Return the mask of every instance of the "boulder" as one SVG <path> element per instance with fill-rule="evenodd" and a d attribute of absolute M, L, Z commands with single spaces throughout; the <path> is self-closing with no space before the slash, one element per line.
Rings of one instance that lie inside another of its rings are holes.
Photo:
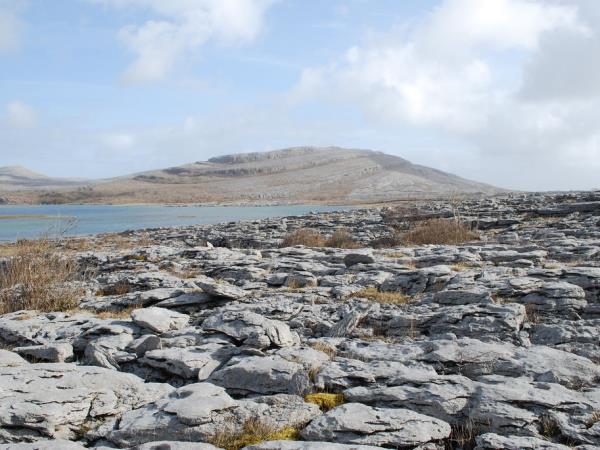
<path fill-rule="evenodd" d="M 160 334 L 165 333 L 169 331 L 181 329 L 187 326 L 189 319 L 188 315 L 175 312 L 164 308 L 154 307 L 135 309 L 131 314 L 133 322 L 142 327 Z"/>
<path fill-rule="evenodd" d="M 326 413 L 314 420 L 300 433 L 305 440 L 329 441 L 338 443 L 372 445 L 395 447 L 414 447 L 430 443 L 440 443 L 450 436 L 451 430 L 449 423 L 406 409 L 374 408 L 357 403 L 349 403 L 340 406 Z"/>

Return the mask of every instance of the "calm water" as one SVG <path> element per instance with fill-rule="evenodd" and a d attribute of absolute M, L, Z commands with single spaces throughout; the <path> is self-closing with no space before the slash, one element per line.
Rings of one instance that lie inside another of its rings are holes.
<path fill-rule="evenodd" d="M 300 215 L 311 211 L 322 212 L 349 209 L 344 207 L 334 206 L 295 205 L 291 206 L 239 207 L 219 207 L 197 206 L 178 207 L 137 205 L 133 206 L 87 205 L 62 205 L 12 206 L 0 206 L 0 241 L 7 241 L 22 238 L 38 237 L 45 234 L 53 235 L 58 230 L 70 226 L 69 234 L 91 234 L 107 232 L 116 232 L 134 229 L 217 223 L 222 222 Z"/>

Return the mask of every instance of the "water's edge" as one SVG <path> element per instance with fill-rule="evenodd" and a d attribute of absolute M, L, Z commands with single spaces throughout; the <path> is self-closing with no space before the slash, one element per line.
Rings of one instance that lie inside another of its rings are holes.
<path fill-rule="evenodd" d="M 287 205 L 265 206 L 220 206 L 180 205 L 0 205 L 0 241 L 12 241 L 23 238 L 33 238 L 45 235 L 61 234 L 76 235 L 89 235 L 138 229 L 185 226 L 200 224 L 213 224 L 217 223 L 301 215 L 311 212 L 322 212 L 355 209 L 351 206 L 329 205 Z"/>

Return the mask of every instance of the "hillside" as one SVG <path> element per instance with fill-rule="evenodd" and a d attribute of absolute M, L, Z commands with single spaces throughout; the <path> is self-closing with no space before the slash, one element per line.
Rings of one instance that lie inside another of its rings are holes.
<path fill-rule="evenodd" d="M 18 201 L 53 203 L 75 202 L 90 203 L 197 203 L 204 202 L 227 203 L 265 203 L 332 202 L 353 203 L 383 201 L 406 198 L 438 196 L 456 193 L 495 193 L 501 191 L 492 186 L 467 180 L 435 169 L 414 164 L 399 157 L 369 150 L 358 150 L 335 147 L 320 148 L 310 147 L 298 147 L 268 152 L 228 155 L 186 165 L 148 172 L 102 181 L 75 189 L 46 189 L 36 192 L 20 193 L 14 196 Z"/>
<path fill-rule="evenodd" d="M 50 189 L 59 187 L 74 186 L 86 184 L 85 180 L 58 178 L 53 178 L 32 171 L 24 167 L 18 166 L 7 166 L 5 167 L 0 167 L 0 191 L 13 191 L 33 189 Z"/>

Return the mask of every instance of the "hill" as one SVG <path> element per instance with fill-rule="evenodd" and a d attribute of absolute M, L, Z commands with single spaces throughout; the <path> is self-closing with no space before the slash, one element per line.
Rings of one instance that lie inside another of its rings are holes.
<path fill-rule="evenodd" d="M 417 165 L 399 157 L 375 151 L 332 147 L 297 147 L 267 152 L 226 155 L 195 163 L 96 182 L 76 189 L 48 189 L 20 196 L 23 201 L 50 203 L 79 202 L 84 203 L 273 203 L 328 202 L 353 203 L 386 201 L 406 198 L 440 196 L 456 193 L 467 194 L 493 194 L 502 190 L 489 185 L 472 181 L 428 167 Z"/>
<path fill-rule="evenodd" d="M 76 186 L 88 183 L 84 180 L 60 178 L 54 178 L 34 172 L 22 166 L 6 166 L 0 168 L 0 191 L 11 191 L 35 189 L 50 189 L 59 187 Z"/>

